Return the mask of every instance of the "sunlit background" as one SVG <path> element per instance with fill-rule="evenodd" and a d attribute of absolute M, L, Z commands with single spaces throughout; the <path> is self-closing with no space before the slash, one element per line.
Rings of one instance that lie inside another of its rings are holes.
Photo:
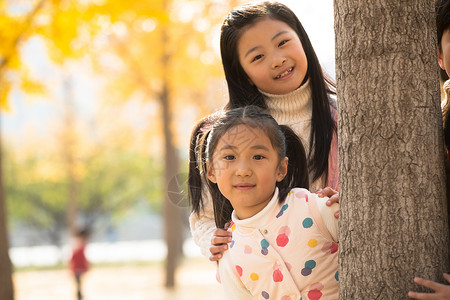
<path fill-rule="evenodd" d="M 219 33 L 222 20 L 232 7 L 250 1 L 224 0 L 0 0 L 0 75 L 1 131 L 4 191 L 7 211 L 11 259 L 15 267 L 14 278 L 16 300 L 75 299 L 75 287 L 66 264 L 71 250 L 70 228 L 89 227 L 92 233 L 87 251 L 92 267 L 84 278 L 85 299 L 223 299 L 220 285 L 215 281 L 215 266 L 202 256 L 191 239 L 188 222 L 189 208 L 184 200 L 180 202 L 167 195 L 168 186 L 175 184 L 185 191 L 190 130 L 197 119 L 221 108 L 226 102 L 227 94 L 219 53 Z M 324 70 L 334 78 L 333 0 L 280 0 L 294 10 L 308 33 Z M 167 251 L 164 234 L 165 200 L 182 208 L 180 234 L 183 244 L 183 254 L 177 265 L 174 288 L 166 289 L 165 263 Z M 168 181 L 165 177 L 167 148 L 175 150 L 177 173 Z"/>

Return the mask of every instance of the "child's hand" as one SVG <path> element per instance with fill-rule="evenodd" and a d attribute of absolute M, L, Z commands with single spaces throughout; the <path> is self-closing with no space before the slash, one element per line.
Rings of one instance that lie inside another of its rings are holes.
<path fill-rule="evenodd" d="M 229 244 L 232 240 L 232 233 L 226 230 L 222 229 L 216 229 L 213 234 L 214 234 L 212 239 L 211 240 L 211 244 L 210 251 L 212 255 L 209 258 L 210 261 L 217 261 L 221 259 L 223 255 L 223 252 L 227 250 L 228 248 L 227 242 Z"/>
<path fill-rule="evenodd" d="M 450 285 L 440 284 L 436 282 L 416 277 L 414 278 L 414 282 L 421 285 L 431 289 L 435 291 L 435 293 L 426 293 L 408 292 L 408 297 L 415 299 L 425 299 L 442 300 L 446 300 L 450 299 Z M 450 283 L 450 274 L 444 274 L 443 275 L 446 280 Z"/>
<path fill-rule="evenodd" d="M 330 187 L 326 187 L 323 189 L 321 189 L 316 192 L 317 193 L 319 197 L 329 197 L 329 199 L 326 204 L 329 206 L 335 203 L 339 203 L 339 193 L 335 190 Z M 335 212 L 335 217 L 338 218 L 339 216 L 339 210 Z"/>

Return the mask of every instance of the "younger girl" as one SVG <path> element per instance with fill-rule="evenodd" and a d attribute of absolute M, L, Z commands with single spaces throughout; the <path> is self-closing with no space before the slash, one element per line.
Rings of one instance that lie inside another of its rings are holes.
<path fill-rule="evenodd" d="M 228 111 L 218 118 L 209 133 L 206 133 L 201 144 L 206 153 L 206 161 L 201 166 L 206 169 L 209 189 L 212 195 L 216 224 L 220 228 L 232 220 L 230 229 L 233 233 L 233 239 L 229 249 L 219 263 L 220 278 L 227 299 L 338 299 L 338 268 L 337 239 L 338 225 L 334 213 L 337 209 L 337 204 L 330 207 L 325 206 L 326 198 L 320 198 L 306 189 L 300 188 L 291 189 L 291 186 L 308 187 L 306 154 L 297 136 L 286 126 L 279 126 L 271 116 L 254 105 Z"/>
<path fill-rule="evenodd" d="M 287 6 L 276 2 L 263 2 L 235 8 L 228 14 L 222 26 L 220 43 L 222 60 L 229 93 L 229 101 L 225 109 L 254 105 L 265 109 L 281 124 L 289 125 L 301 140 L 307 152 L 310 182 L 309 189 L 314 192 L 326 187 L 336 190 L 338 182 L 336 122 L 336 111 L 329 96 L 335 93 L 334 83 L 325 77 L 310 41 L 298 18 Z M 224 232 L 215 228 L 210 195 L 205 189 L 200 176 L 190 176 L 189 181 L 193 212 L 190 217 L 191 232 L 195 241 L 206 256 L 210 249 L 213 256 L 209 259 L 216 260 L 222 255 L 214 255 L 227 249 L 226 243 L 229 238 Z M 197 141 L 214 117 L 208 117 L 198 123 L 192 134 L 190 158 L 191 162 L 190 169 L 197 168 L 195 153 Z M 331 199 L 337 200 L 339 196 L 335 195 Z"/>

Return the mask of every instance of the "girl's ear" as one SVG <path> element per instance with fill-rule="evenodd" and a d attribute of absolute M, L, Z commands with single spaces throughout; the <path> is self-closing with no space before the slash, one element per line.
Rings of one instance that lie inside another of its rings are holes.
<path fill-rule="evenodd" d="M 445 66 L 444 61 L 440 52 L 439 50 L 438 55 L 438 62 L 442 70 L 445 70 Z"/>
<path fill-rule="evenodd" d="M 281 182 L 283 180 L 287 173 L 288 161 L 288 157 L 285 157 L 285 158 L 281 160 L 279 165 L 276 178 L 277 178 L 277 182 Z"/>
<path fill-rule="evenodd" d="M 207 176 L 210 181 L 214 183 L 218 183 L 217 182 L 214 169 L 210 164 L 209 160 L 206 161 Z"/>

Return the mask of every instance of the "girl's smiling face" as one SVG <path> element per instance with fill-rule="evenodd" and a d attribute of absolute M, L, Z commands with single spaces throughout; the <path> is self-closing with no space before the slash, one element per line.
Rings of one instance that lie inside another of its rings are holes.
<path fill-rule="evenodd" d="M 270 201 L 275 190 L 276 182 L 281 181 L 285 177 L 287 170 L 287 163 L 288 159 L 286 157 L 280 161 L 279 154 L 274 148 L 269 138 L 265 132 L 258 128 L 251 127 L 246 125 L 237 125 L 228 130 L 218 141 L 212 160 L 208 162 L 208 178 L 213 182 L 217 184 L 221 193 L 230 201 L 237 215 L 241 219 L 249 218 L 263 209 Z"/>
<path fill-rule="evenodd" d="M 299 87 L 305 78 L 308 66 L 306 56 L 300 40 L 296 32 L 288 25 L 284 22 L 268 18 L 264 18 L 251 25 L 244 31 L 239 39 L 237 44 L 239 60 L 242 67 L 248 76 L 251 83 L 264 92 L 272 94 L 285 94 L 291 92 Z"/>

